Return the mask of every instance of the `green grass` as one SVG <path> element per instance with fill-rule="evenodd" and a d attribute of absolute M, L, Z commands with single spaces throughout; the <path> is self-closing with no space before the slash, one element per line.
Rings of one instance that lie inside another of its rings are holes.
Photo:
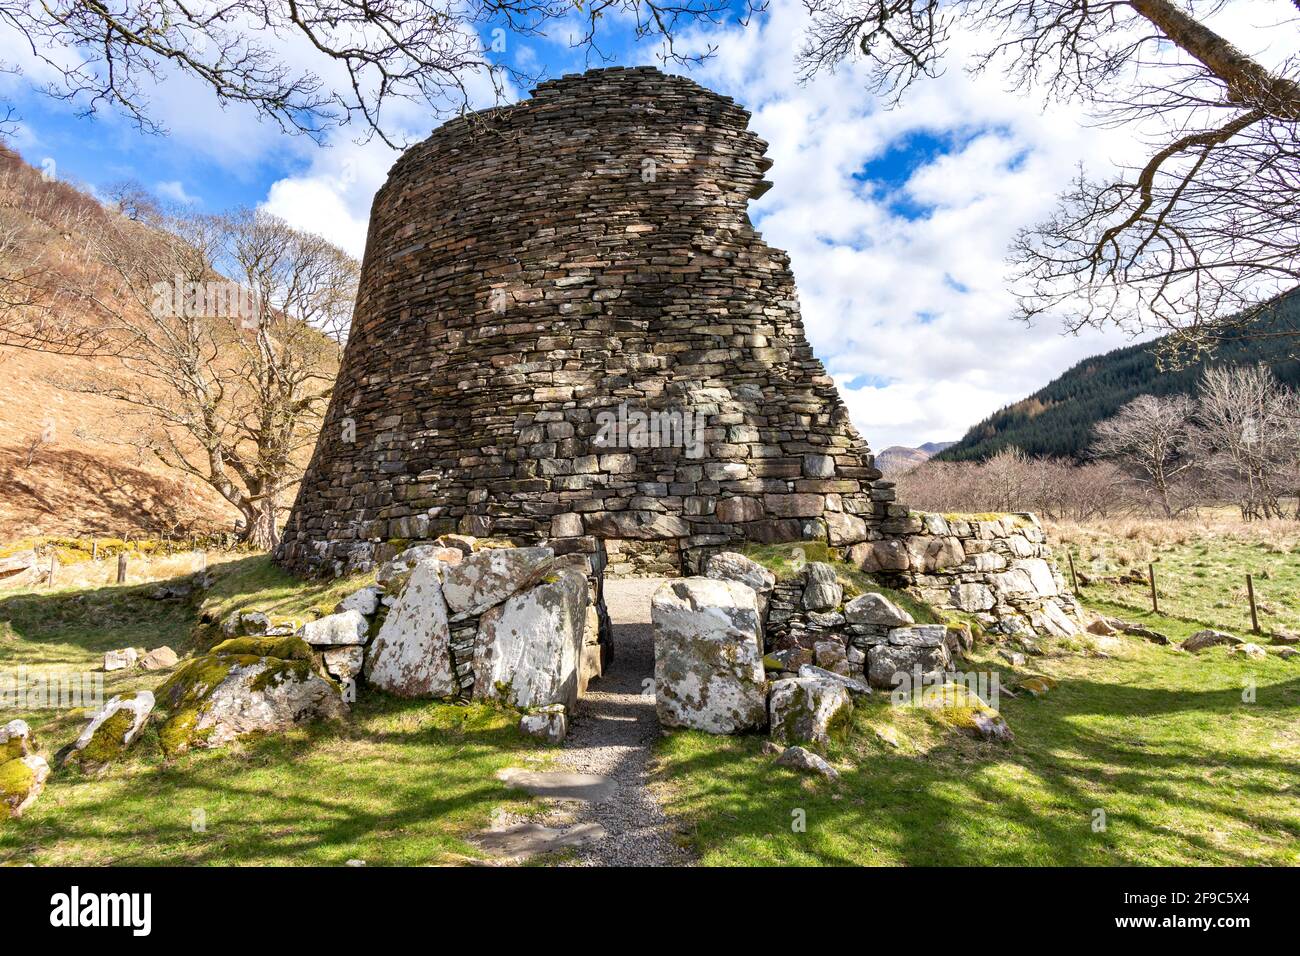
<path fill-rule="evenodd" d="M 1148 563 L 1154 563 L 1161 611 L 1172 617 L 1245 635 L 1251 628 L 1246 575 L 1253 574 L 1260 628 L 1265 634 L 1280 630 L 1300 633 L 1300 546 L 1222 534 L 1191 535 L 1182 540 L 1159 541 L 1139 547 L 1123 539 L 1091 541 L 1075 556 L 1080 568 L 1093 583 L 1081 589 L 1087 603 L 1103 602 L 1128 611 L 1149 611 L 1152 605 L 1146 577 Z M 1142 581 L 1123 583 L 1112 580 L 1136 569 Z"/>
<path fill-rule="evenodd" d="M 1288 661 L 1233 659 L 1221 648 L 1196 656 L 1126 638 L 1120 651 L 1107 660 L 1076 654 L 1030 660 L 1033 669 L 1058 679 L 1059 686 L 1042 698 L 1001 699 L 1001 711 L 1017 736 L 1010 746 L 973 740 L 921 709 L 890 707 L 887 695 L 878 694 L 857 708 L 849 737 L 828 753 L 843 775 L 833 784 L 775 766 L 757 737 L 724 738 L 679 731 L 662 740 L 657 758 L 659 794 L 705 865 L 1077 865 L 1300 864 L 1300 668 Z M 890 725 L 903 743 L 898 750 L 884 743 L 875 731 Z M 973 668 L 1009 669 L 984 653 Z M 1243 703 L 1243 682 L 1256 683 L 1256 702 Z M 1106 828 L 1093 831 L 1094 811 L 1105 812 Z M 798 810 L 806 820 L 806 833 L 793 830 Z"/>
<path fill-rule="evenodd" d="M 504 766 L 540 764 L 549 758 L 517 730 L 517 716 L 503 710 L 397 699 L 372 691 L 363 693 L 345 722 L 310 724 L 281 735 L 253 736 L 226 748 L 165 759 L 152 723 L 122 762 L 97 775 L 56 768 L 43 794 L 19 821 L 0 821 L 0 864 L 338 864 L 355 857 L 373 864 L 425 864 L 483 856 L 463 838 L 489 826 L 494 810 L 529 813 L 529 801 L 494 778 Z M 0 597 L 0 660 L 3 668 L 38 667 L 43 671 L 98 671 L 105 649 L 170 645 L 180 653 L 206 647 L 216 633 L 211 623 L 238 607 L 257 607 L 282 617 L 305 617 L 324 610 L 368 579 L 303 583 L 278 570 L 265 556 L 242 557 L 214 568 L 217 583 L 195 603 L 154 602 L 144 597 L 155 585 L 70 591 L 8 593 Z M 78 735 L 90 713 L 70 710 L 34 710 L 4 714 L 28 719 L 47 759 Z M 156 687 L 167 675 L 129 671 L 104 675 L 105 695 Z M 201 833 L 191 826 L 199 810 L 207 822 Z"/>

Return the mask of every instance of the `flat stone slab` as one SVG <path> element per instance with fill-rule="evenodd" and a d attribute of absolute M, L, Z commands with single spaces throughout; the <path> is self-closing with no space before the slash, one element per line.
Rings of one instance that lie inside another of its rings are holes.
<path fill-rule="evenodd" d="M 497 778 L 509 786 L 521 789 L 534 796 L 562 800 L 575 800 L 591 803 L 600 803 L 610 798 L 615 790 L 614 780 L 602 775 L 556 771 L 533 771 L 517 768 L 505 768 L 497 773 Z"/>
<path fill-rule="evenodd" d="M 527 858 L 544 853 L 585 846 L 605 838 L 608 832 L 598 823 L 582 823 L 566 828 L 551 828 L 535 823 L 525 823 L 499 830 L 492 830 L 481 833 L 472 838 L 472 842 L 494 856 L 510 858 Z"/>

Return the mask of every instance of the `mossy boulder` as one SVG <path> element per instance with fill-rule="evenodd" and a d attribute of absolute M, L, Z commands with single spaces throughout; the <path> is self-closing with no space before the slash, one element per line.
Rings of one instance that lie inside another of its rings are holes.
<path fill-rule="evenodd" d="M 314 654 L 310 646 L 303 640 L 295 636 L 282 637 L 251 637 L 228 639 L 214 646 L 209 654 L 220 656 L 240 656 L 271 657 L 283 660 L 293 660 L 310 661 L 314 660 Z"/>
<path fill-rule="evenodd" d="M 11 818 L 18 818 L 35 801 L 42 791 L 51 769 L 45 759 L 37 754 L 30 754 L 0 763 L 0 801 Z"/>
<path fill-rule="evenodd" d="M 78 764 L 87 769 L 97 769 L 105 766 L 121 757 L 142 731 L 155 705 L 155 697 L 149 690 L 114 696 L 94 717 L 63 759 L 64 765 Z"/>
<path fill-rule="evenodd" d="M 158 688 L 158 696 L 169 717 L 160 729 L 160 742 L 170 756 L 194 747 L 209 748 L 221 746 L 248 733 L 281 731 L 310 720 L 342 718 L 347 712 L 340 685 L 318 673 L 314 655 L 307 643 L 296 637 L 264 638 L 245 637 L 220 642 L 211 652 L 186 662 Z"/>
<path fill-rule="evenodd" d="M 221 629 L 224 636 L 228 637 L 251 636 L 265 635 L 272 625 L 270 618 L 262 612 L 249 610 L 240 610 L 232 613 L 224 621 Z"/>
<path fill-rule="evenodd" d="M 27 723 L 20 719 L 14 719 L 0 727 L 0 763 L 16 759 L 35 753 L 37 749 L 36 742 Z"/>
<path fill-rule="evenodd" d="M 772 684 L 769 700 L 769 722 L 771 739 L 783 744 L 798 744 L 824 749 L 834 737 L 840 736 L 847 729 L 853 710 L 850 694 L 844 685 L 834 680 L 811 676 L 778 680 Z"/>
<path fill-rule="evenodd" d="M 937 716 L 945 723 L 972 736 L 1004 742 L 1011 742 L 1015 737 L 1003 717 L 964 684 L 949 681 L 944 683 L 926 686 L 915 695 L 914 702 Z"/>

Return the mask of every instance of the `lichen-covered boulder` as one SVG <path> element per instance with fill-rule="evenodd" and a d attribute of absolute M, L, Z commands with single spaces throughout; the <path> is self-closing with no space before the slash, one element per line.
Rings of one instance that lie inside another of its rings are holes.
<path fill-rule="evenodd" d="M 304 624 L 297 632 L 297 636 L 311 646 L 329 646 L 364 645 L 369 638 L 369 623 L 360 610 L 350 609 L 339 613 L 332 614 Z"/>
<path fill-rule="evenodd" d="M 383 588 L 386 594 L 393 595 L 401 590 L 416 565 L 428 561 L 438 561 L 442 567 L 461 561 L 462 553 L 457 549 L 449 548 L 434 544 L 408 548 L 380 566 L 376 576 L 377 585 Z"/>
<path fill-rule="evenodd" d="M 654 633 L 656 708 L 660 723 L 670 727 L 687 727 L 723 735 L 761 728 L 766 724 L 767 700 L 757 596 L 753 589 L 738 582 L 697 577 L 670 581 L 659 588 L 652 597 L 651 614 Z"/>
<path fill-rule="evenodd" d="M 810 562 L 805 569 L 805 585 L 802 597 L 802 605 L 805 610 L 820 612 L 834 610 L 843 600 L 843 588 L 833 567 L 825 562 Z"/>
<path fill-rule="evenodd" d="M 869 696 L 872 692 L 870 685 L 863 679 L 830 671 L 812 664 L 803 664 L 798 668 L 797 676 L 804 678 L 815 678 L 833 681 L 841 685 L 853 697 Z"/>
<path fill-rule="evenodd" d="M 846 674 L 852 673 L 852 669 L 847 660 L 847 647 L 843 642 L 835 640 L 817 641 L 813 648 L 814 658 L 816 665 L 829 671 Z"/>
<path fill-rule="evenodd" d="M 443 594 L 442 569 L 435 558 L 415 564 L 378 634 L 367 649 L 364 674 L 369 684 L 398 696 L 442 698 L 456 695 L 460 691 L 451 658 L 448 610 Z"/>
<path fill-rule="evenodd" d="M 587 578 L 581 572 L 569 567 L 552 579 L 511 597 L 481 615 L 475 645 L 473 698 L 500 700 L 522 709 L 562 703 L 572 709 L 578 697 L 578 672 L 588 600 Z"/>
<path fill-rule="evenodd" d="M 916 623 L 911 614 L 900 608 L 882 594 L 872 592 L 862 595 L 846 603 L 844 611 L 847 621 L 851 624 L 893 627 L 908 626 Z"/>
<path fill-rule="evenodd" d="M 1204 629 L 1193 634 L 1180 645 L 1181 649 L 1190 652 L 1197 652 L 1211 647 L 1223 645 L 1232 645 L 1237 646 L 1246 643 L 1243 639 L 1227 633 L 1211 629 Z"/>
<path fill-rule="evenodd" d="M 890 631 L 887 642 L 872 646 L 867 653 L 867 667 L 868 681 L 872 687 L 890 689 L 895 687 L 901 675 L 907 675 L 911 681 L 930 679 L 946 670 L 951 665 L 951 655 L 947 640 L 947 628 L 942 625 L 920 625 L 911 627 L 896 628 Z"/>
<path fill-rule="evenodd" d="M 43 757 L 33 753 L 0 762 L 0 800 L 10 817 L 17 818 L 38 799 L 50 772 L 49 765 Z"/>
<path fill-rule="evenodd" d="M 325 648 L 322 652 L 322 662 L 327 672 L 342 683 L 347 684 L 361 674 L 364 666 L 365 652 L 363 647 L 355 645 Z"/>
<path fill-rule="evenodd" d="M 63 765 L 76 763 L 87 769 L 93 769 L 107 765 L 121 756 L 131 745 L 143 729 L 155 705 L 155 698 L 152 692 L 145 690 L 116 696 L 109 700 L 93 718 L 63 758 Z"/>
<path fill-rule="evenodd" d="M 215 748 L 254 731 L 282 731 L 305 721 L 341 717 L 348 712 L 338 685 L 318 674 L 312 649 L 296 637 L 243 637 L 224 641 L 205 654 L 189 660 L 158 687 L 157 696 L 169 715 L 159 732 L 164 751 L 172 755 L 194 747 Z"/>
<path fill-rule="evenodd" d="M 231 613 L 222 624 L 222 632 L 224 637 L 255 636 L 265 636 L 272 625 L 269 617 L 264 613 L 257 611 L 240 610 Z"/>
<path fill-rule="evenodd" d="M 380 587 L 372 585 L 358 589 L 345 597 L 335 606 L 335 614 L 350 611 L 356 611 L 367 617 L 376 613 L 384 592 Z"/>
<path fill-rule="evenodd" d="M 567 734 L 568 720 L 565 705 L 555 704 L 530 710 L 521 717 L 520 728 L 522 733 L 540 739 L 549 744 L 560 744 Z"/>
<path fill-rule="evenodd" d="M 526 547 L 522 548 L 496 548 L 475 552 L 465 557 L 459 564 L 447 567 L 443 577 L 443 591 L 449 611 L 455 616 L 468 617 L 480 614 L 511 596 L 534 585 L 550 573 L 554 564 L 554 551 L 547 547 Z"/>
<path fill-rule="evenodd" d="M 772 684 L 769 700 L 769 732 L 772 739 L 784 744 L 802 744 L 825 749 L 833 736 L 841 733 L 846 729 L 852 714 L 852 701 L 845 686 L 833 680 L 810 676 L 779 680 Z"/>
<path fill-rule="evenodd" d="M 833 781 L 839 779 L 839 773 L 823 758 L 814 752 L 801 746 L 792 746 L 784 749 L 776 759 L 775 763 L 781 766 L 805 772 L 817 773 L 827 779 Z"/>
<path fill-rule="evenodd" d="M 776 584 L 776 575 L 760 564 L 736 552 L 721 552 L 710 557 L 706 563 L 705 576 L 713 579 L 737 581 L 752 588 L 758 596 L 758 603 L 760 614 L 765 612 L 770 596 Z"/>

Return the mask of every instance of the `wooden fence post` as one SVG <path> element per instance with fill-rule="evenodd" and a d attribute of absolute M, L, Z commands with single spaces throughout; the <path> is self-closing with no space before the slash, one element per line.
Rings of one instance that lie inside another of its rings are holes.
<path fill-rule="evenodd" d="M 117 577 L 117 583 L 122 584 L 126 582 L 127 568 L 127 555 L 124 551 L 118 554 Z"/>
<path fill-rule="evenodd" d="M 1153 609 L 1153 613 L 1159 613 L 1159 609 L 1157 589 L 1154 568 L 1154 562 L 1149 565 L 1149 579 L 1150 591 Z"/>
<path fill-rule="evenodd" d="M 1253 584 L 1253 575 L 1248 573 L 1246 577 L 1249 603 L 1250 607 L 1252 626 L 1252 633 L 1256 634 L 1260 633 L 1256 601 Z"/>
<path fill-rule="evenodd" d="M 92 561 L 93 561 L 98 559 L 98 546 L 97 539 L 92 539 Z"/>
<path fill-rule="evenodd" d="M 55 553 L 51 551 L 50 560 L 48 582 L 48 586 L 52 588 L 55 583 L 56 573 L 58 566 L 57 557 Z"/>
<path fill-rule="evenodd" d="M 1079 588 L 1072 551 L 1067 548 L 1067 555 L 1073 589 L 1073 593 L 1077 596 L 1079 595 Z"/>

